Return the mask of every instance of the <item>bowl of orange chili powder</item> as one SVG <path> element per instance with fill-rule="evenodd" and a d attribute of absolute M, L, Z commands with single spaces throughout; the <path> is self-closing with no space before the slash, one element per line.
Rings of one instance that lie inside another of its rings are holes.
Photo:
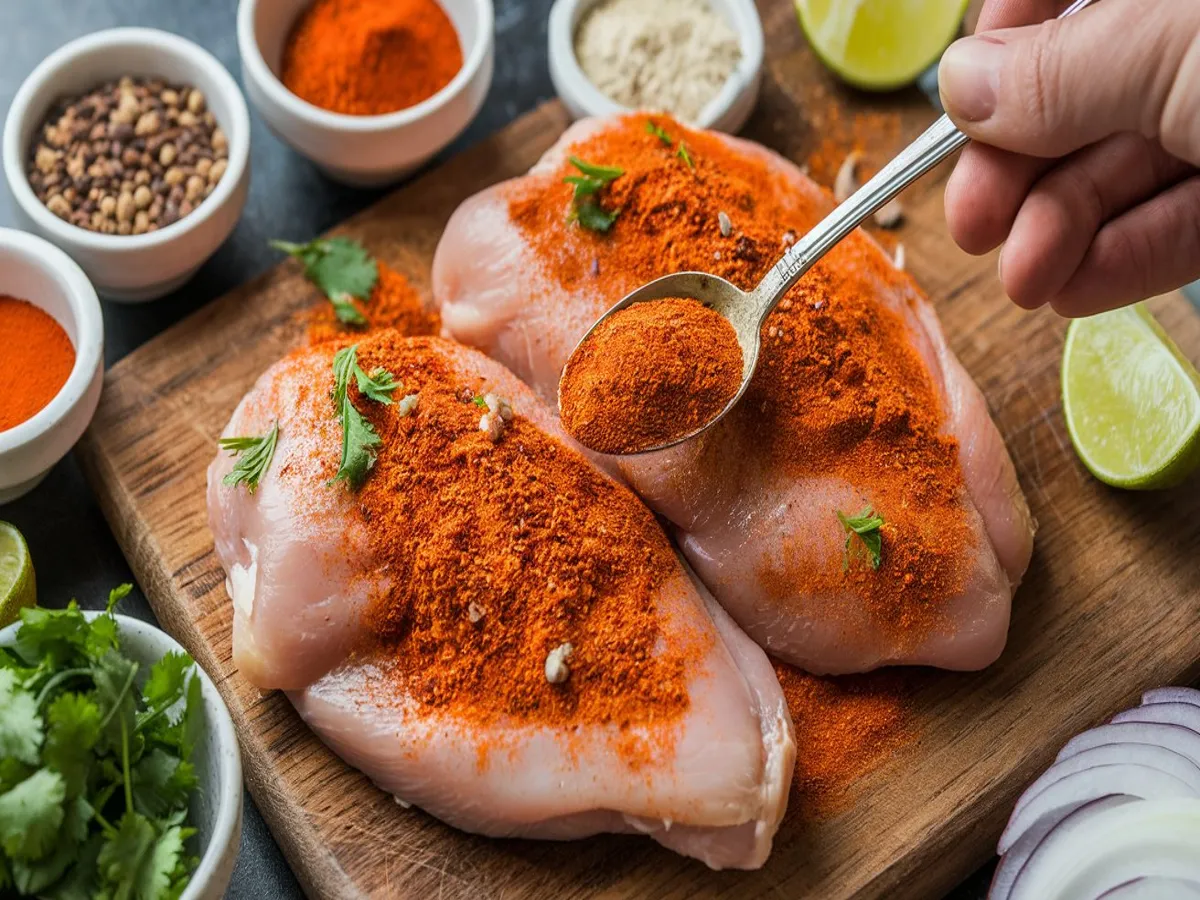
<path fill-rule="evenodd" d="M 244 81 L 249 99 L 274 133 L 337 181 L 362 186 L 385 184 L 409 173 L 443 148 L 464 130 L 481 108 L 492 79 L 494 45 L 492 0 L 240 0 L 237 29 Z"/>
<path fill-rule="evenodd" d="M 13 500 L 31 490 L 74 445 L 90 422 L 98 403 L 103 373 L 103 325 L 96 291 L 80 267 L 59 249 L 41 238 L 14 230 L 0 228 L 0 505 Z"/>

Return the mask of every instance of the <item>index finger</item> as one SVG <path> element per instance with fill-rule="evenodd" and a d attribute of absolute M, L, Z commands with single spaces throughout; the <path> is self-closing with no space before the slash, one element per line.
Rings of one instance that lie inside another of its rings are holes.
<path fill-rule="evenodd" d="M 985 0 L 984 6 L 980 13 L 975 31 L 980 32 L 1001 28 L 1016 27 L 1039 23 L 1056 16 L 1069 5 L 1070 0 Z"/>

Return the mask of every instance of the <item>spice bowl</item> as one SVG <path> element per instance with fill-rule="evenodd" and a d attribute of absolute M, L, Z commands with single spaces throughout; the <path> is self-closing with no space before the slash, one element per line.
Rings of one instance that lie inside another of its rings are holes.
<path fill-rule="evenodd" d="M 214 683 L 198 663 L 194 669 L 200 680 L 203 713 L 205 726 L 192 757 L 198 784 L 190 802 L 189 823 L 197 832 L 187 843 L 188 850 L 200 859 L 179 900 L 221 900 L 229 884 L 240 847 L 243 809 L 242 765 L 237 737 L 230 714 Z M 126 615 L 116 614 L 121 651 L 138 664 L 142 676 L 159 660 L 169 652 L 182 653 L 186 650 L 167 633 L 150 624 Z M 21 625 L 15 623 L 0 630 L 0 645 L 11 645 Z M 91 621 L 102 613 L 84 610 L 84 616 Z"/>
<path fill-rule="evenodd" d="M 5 122 L 2 153 L 6 180 L 14 199 L 19 225 L 58 245 L 84 269 L 100 294 L 120 302 L 139 302 L 158 298 L 182 284 L 215 252 L 233 230 L 244 206 L 249 180 L 250 119 L 243 96 L 228 71 L 206 50 L 175 34 L 147 28 L 117 28 L 98 32 L 68 43 L 48 56 L 27 78 L 17 92 Z M 52 212 L 37 196 L 26 173 L 30 155 L 46 115 L 63 99 L 73 97 L 125 76 L 163 79 L 170 83 L 188 85 L 201 92 L 228 144 L 225 171 L 208 195 L 191 212 L 158 229 L 140 234 L 107 234 L 74 225 Z"/>
<path fill-rule="evenodd" d="M 738 63 L 721 88 L 690 124 L 694 127 L 736 133 L 745 123 L 757 102 L 764 58 L 764 39 L 761 21 L 753 0 L 708 0 L 713 12 L 724 19 L 739 38 L 741 53 Z M 583 18 L 601 0 L 556 0 L 550 11 L 548 26 L 548 47 L 550 75 L 556 91 L 573 118 L 619 114 L 630 110 L 602 92 L 586 75 L 577 58 L 575 50 L 575 35 Z"/>
<path fill-rule="evenodd" d="M 64 252 L 41 238 L 12 229 L 0 229 L 0 295 L 26 300 L 45 311 L 63 328 L 75 349 L 75 361 L 67 380 L 49 403 L 30 418 L 0 433 L 0 504 L 11 502 L 34 488 L 77 441 L 92 420 L 99 398 L 103 376 L 103 324 L 97 293 L 81 269 Z M 6 337 L 0 334 L 0 353 Z"/>
<path fill-rule="evenodd" d="M 479 112 L 490 86 L 493 72 L 494 16 L 492 0 L 438 0 L 456 30 L 463 53 L 463 66 L 449 83 L 434 95 L 408 108 L 381 115 L 348 115 L 325 110 L 304 100 L 286 88 L 280 77 L 285 46 L 296 20 L 311 0 L 240 0 L 237 28 L 244 83 L 251 102 L 275 135 L 335 180 L 353 186 L 376 186 L 392 182 L 420 166 L 459 135 Z"/>

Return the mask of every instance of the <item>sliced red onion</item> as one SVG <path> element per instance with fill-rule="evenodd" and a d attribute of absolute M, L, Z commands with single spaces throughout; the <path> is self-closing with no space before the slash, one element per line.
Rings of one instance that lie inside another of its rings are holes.
<path fill-rule="evenodd" d="M 1048 787 L 1070 775 L 1099 766 L 1133 763 L 1155 769 L 1178 778 L 1187 784 L 1200 796 L 1200 766 L 1173 750 L 1149 744 L 1130 743 L 1101 745 L 1080 752 L 1068 758 L 1056 762 L 1028 787 L 1018 800 L 1013 811 L 1013 817 Z"/>
<path fill-rule="evenodd" d="M 1114 795 L 1126 795 L 1142 799 L 1199 798 L 1200 793 L 1182 780 L 1150 767 L 1133 763 L 1113 765 L 1102 765 L 1069 775 L 1046 788 L 1013 815 L 999 841 L 998 849 L 1001 854 L 1006 853 L 1019 837 L 1042 816 L 1058 808 Z"/>
<path fill-rule="evenodd" d="M 1047 835 L 1025 863 L 1010 891 L 1009 900 L 1069 900 L 1098 897 L 1139 878 L 1193 881 L 1200 875 L 1200 799 L 1156 799 L 1110 807 L 1091 814 L 1083 806 L 1061 820 Z"/>
<path fill-rule="evenodd" d="M 1200 734 L 1182 725 L 1160 723 L 1125 722 L 1116 724 L 1106 724 L 1082 733 L 1071 739 L 1058 754 L 1057 760 L 1063 760 L 1092 748 L 1108 744 L 1148 744 L 1164 747 L 1185 756 L 1200 767 Z"/>
<path fill-rule="evenodd" d="M 1156 877 L 1139 877 L 1104 892 L 1096 900 L 1200 900 L 1200 884 L 1193 881 Z"/>
<path fill-rule="evenodd" d="M 1008 900 L 1013 886 L 1029 858 L 1050 832 L 1068 816 L 1085 807 L 1092 810 L 1088 815 L 1094 814 L 1110 807 L 1135 802 L 1135 798 L 1124 796 L 1110 796 L 1084 803 L 1068 805 L 1045 814 L 1029 827 L 1002 857 L 993 876 L 988 895 L 988 900 Z"/>
<path fill-rule="evenodd" d="M 1165 703 L 1185 703 L 1200 706 L 1200 691 L 1189 687 L 1169 686 L 1149 690 L 1142 695 L 1142 705 L 1151 705 Z"/>
<path fill-rule="evenodd" d="M 1189 728 L 1200 733 L 1200 706 L 1181 702 L 1164 702 L 1139 707 L 1122 712 L 1113 717 L 1111 723 L 1132 722 L 1144 722 L 1174 724 Z"/>

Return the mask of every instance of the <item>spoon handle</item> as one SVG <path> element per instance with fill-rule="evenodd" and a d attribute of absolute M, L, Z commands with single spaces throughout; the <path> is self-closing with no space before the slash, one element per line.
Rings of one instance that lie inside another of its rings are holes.
<path fill-rule="evenodd" d="M 793 245 L 762 279 L 752 293 L 759 307 L 761 323 L 787 291 L 822 257 L 864 221 L 918 179 L 969 142 L 969 138 L 955 126 L 948 116 L 943 115 L 890 162 Z M 1090 5 L 1094 0 L 1075 0 L 1057 18 L 1065 18 Z"/>

